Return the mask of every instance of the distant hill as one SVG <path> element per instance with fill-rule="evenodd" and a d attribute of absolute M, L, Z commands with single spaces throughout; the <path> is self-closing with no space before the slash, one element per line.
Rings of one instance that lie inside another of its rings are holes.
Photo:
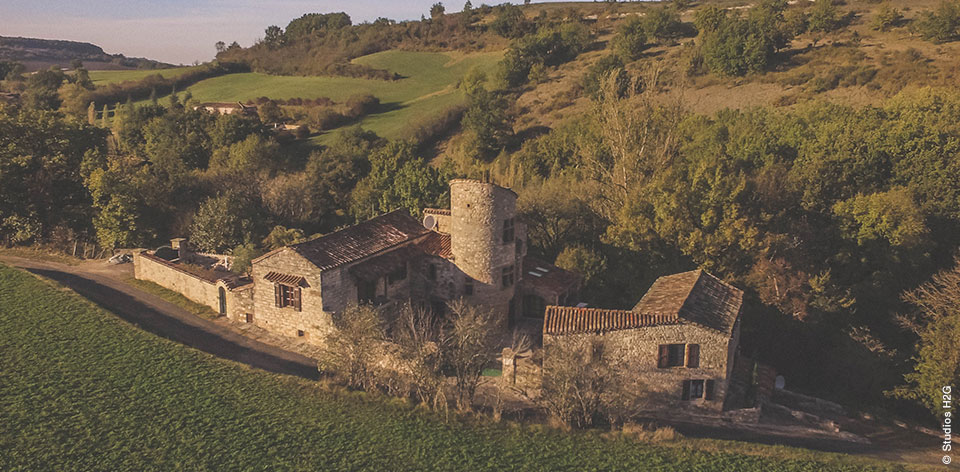
<path fill-rule="evenodd" d="M 135 69 L 150 69 L 171 67 L 171 65 L 152 60 L 141 58 L 128 58 L 121 54 L 108 54 L 100 47 L 90 43 L 71 41 L 16 37 L 0 37 L 0 60 L 22 62 L 28 71 L 46 68 L 52 66 L 69 67 L 73 60 L 80 59 L 88 70 Z"/>

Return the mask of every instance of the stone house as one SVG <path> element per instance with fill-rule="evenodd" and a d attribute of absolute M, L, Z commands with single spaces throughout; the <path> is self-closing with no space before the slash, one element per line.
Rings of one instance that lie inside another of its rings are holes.
<path fill-rule="evenodd" d="M 653 405 L 720 411 L 728 399 L 728 390 L 739 343 L 743 292 L 700 269 L 659 278 L 631 311 L 557 306 L 546 307 L 543 331 L 544 359 L 544 376 L 548 376 L 551 346 L 570 345 L 589 346 L 592 351 L 601 351 L 598 362 L 615 361 L 625 365 L 624 374 L 633 376 L 643 388 L 637 393 L 650 399 Z"/>
<path fill-rule="evenodd" d="M 388 309 L 409 300 L 442 313 L 450 301 L 461 299 L 472 304 L 486 306 L 499 316 L 499 325 L 505 328 L 521 316 L 524 294 L 535 294 L 543 300 L 540 305 L 571 300 L 579 286 L 579 277 L 552 265 L 526 258 L 526 226 L 516 216 L 516 194 L 509 189 L 476 180 L 458 179 L 450 182 L 451 209 L 427 209 L 421 222 L 401 209 L 315 239 L 275 250 L 252 260 L 250 298 L 253 302 L 239 307 L 228 299 L 224 311 L 234 321 L 252 323 L 272 332 L 318 343 L 334 331 L 333 317 L 351 305 L 368 303 Z M 178 283 L 173 289 L 189 296 L 193 289 Z"/>
<path fill-rule="evenodd" d="M 206 102 L 194 107 L 194 110 L 203 109 L 211 113 L 226 115 L 237 113 L 240 114 L 256 114 L 257 110 L 257 107 L 252 105 L 245 105 L 240 102 Z"/>

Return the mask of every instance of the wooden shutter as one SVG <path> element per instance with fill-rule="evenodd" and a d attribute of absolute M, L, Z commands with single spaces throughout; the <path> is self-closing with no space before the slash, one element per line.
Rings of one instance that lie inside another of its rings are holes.
<path fill-rule="evenodd" d="M 658 366 L 659 368 L 663 368 L 668 367 L 669 349 L 669 345 L 659 345 L 659 349 Z"/>
<path fill-rule="evenodd" d="M 699 367 L 700 353 L 700 349 L 699 344 L 687 344 L 687 367 L 694 368 Z"/>
<path fill-rule="evenodd" d="M 681 399 L 685 401 L 690 399 L 690 382 L 689 380 L 685 380 L 682 384 L 682 395 Z"/>
<path fill-rule="evenodd" d="M 275 289 L 275 306 L 279 308 L 284 306 L 283 305 L 282 294 L 280 284 L 276 284 L 274 285 Z"/>
<path fill-rule="evenodd" d="M 301 311 L 301 287 L 296 287 L 294 293 L 294 298 L 293 303 L 294 307 L 297 311 Z"/>
<path fill-rule="evenodd" d="M 705 400 L 714 400 L 714 395 L 715 381 L 711 379 L 705 380 Z"/>

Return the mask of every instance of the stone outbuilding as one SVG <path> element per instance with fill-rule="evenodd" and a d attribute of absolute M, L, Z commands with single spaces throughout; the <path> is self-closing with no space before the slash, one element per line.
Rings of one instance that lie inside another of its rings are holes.
<path fill-rule="evenodd" d="M 622 375 L 633 375 L 642 389 L 636 393 L 651 398 L 654 405 L 719 411 L 724 407 L 739 343 L 741 310 L 743 299 L 743 292 L 700 269 L 659 278 L 631 311 L 561 306 L 546 307 L 543 331 L 544 359 L 544 376 L 549 370 L 551 347 L 563 344 L 588 345 L 601 350 L 600 362 L 615 361 L 626 365 Z"/>

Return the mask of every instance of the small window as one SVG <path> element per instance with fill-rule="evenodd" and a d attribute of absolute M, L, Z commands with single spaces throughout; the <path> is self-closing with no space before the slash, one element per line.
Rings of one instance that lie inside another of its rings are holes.
<path fill-rule="evenodd" d="M 704 389 L 705 381 L 701 379 L 696 380 L 686 380 L 683 382 L 682 395 L 682 400 L 686 401 L 700 399 L 704 397 Z"/>
<path fill-rule="evenodd" d="M 393 271 L 388 274 L 388 283 L 393 284 L 406 279 L 407 275 L 407 268 L 405 264 Z"/>
<path fill-rule="evenodd" d="M 687 344 L 687 367 L 691 368 L 695 368 L 699 367 L 700 355 L 700 348 L 699 344 Z"/>
<path fill-rule="evenodd" d="M 434 281 L 437 279 L 437 269 L 436 265 L 432 264 L 428 264 L 428 273 L 427 275 L 429 280 Z"/>
<path fill-rule="evenodd" d="M 508 219 L 504 220 L 503 226 L 502 243 L 507 244 L 514 241 L 514 234 L 515 236 L 514 227 L 514 221 L 513 217 Z"/>
<path fill-rule="evenodd" d="M 305 336 L 305 332 L 302 330 L 297 330 L 297 336 L 299 337 L 303 337 Z"/>
<path fill-rule="evenodd" d="M 473 279 L 468 276 L 465 281 L 464 283 L 464 287 L 463 291 L 464 295 L 469 296 L 473 295 L 474 293 L 474 286 Z"/>
<path fill-rule="evenodd" d="M 685 344 L 664 344 L 659 346 L 658 368 L 678 367 L 682 367 L 684 364 Z"/>
<path fill-rule="evenodd" d="M 715 386 L 715 381 L 711 379 L 712 380 L 706 380 L 705 385 L 705 400 L 714 400 L 715 398 L 714 394 Z"/>
<path fill-rule="evenodd" d="M 502 287 L 505 288 L 512 286 L 514 282 L 514 266 L 511 265 L 502 269 Z"/>
<path fill-rule="evenodd" d="M 301 309 L 301 291 L 300 287 L 295 287 L 283 284 L 275 284 L 275 303 L 278 308 L 292 307 L 299 312 Z"/>
<path fill-rule="evenodd" d="M 246 313 L 245 315 L 245 319 L 246 323 L 253 323 L 254 321 L 254 314 L 250 313 Z"/>

